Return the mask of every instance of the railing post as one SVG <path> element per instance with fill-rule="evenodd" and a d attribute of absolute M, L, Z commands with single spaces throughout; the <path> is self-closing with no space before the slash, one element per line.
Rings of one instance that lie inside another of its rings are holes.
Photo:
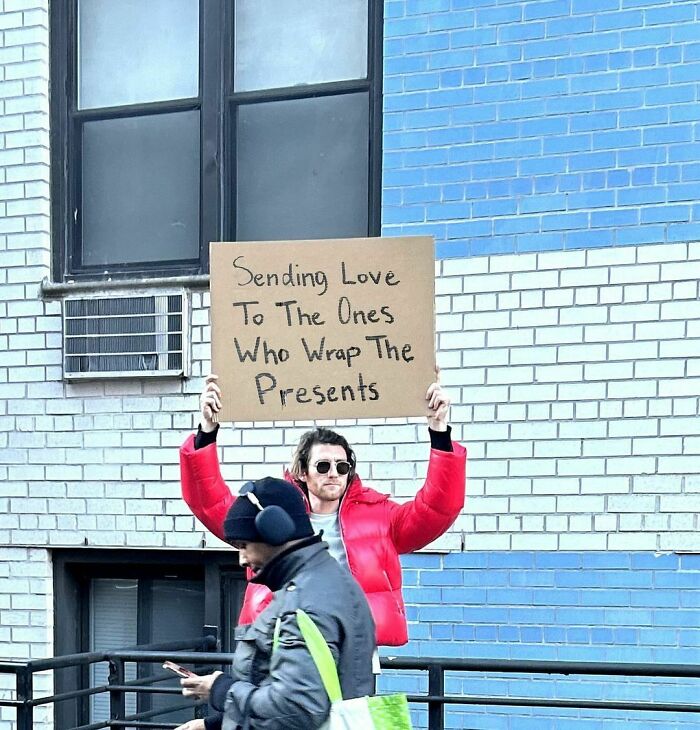
<path fill-rule="evenodd" d="M 221 647 L 219 637 L 219 627 L 215 625 L 203 625 L 203 638 L 212 637 L 214 641 L 203 641 L 202 647 L 203 651 L 211 652 L 214 651 L 220 651 Z M 195 706 L 194 715 L 195 719 L 203 719 L 213 711 L 208 704 Z"/>
<path fill-rule="evenodd" d="M 110 690 L 110 720 L 123 720 L 126 714 L 125 701 L 125 692 L 122 690 Z M 109 668 L 108 685 L 123 685 L 125 680 L 125 672 L 124 661 L 120 658 L 109 657 Z"/>
<path fill-rule="evenodd" d="M 444 697 L 444 671 L 442 666 L 431 664 L 428 669 L 428 695 L 435 696 Z M 444 730 L 444 703 L 440 702 L 428 701 L 428 730 Z"/>
<path fill-rule="evenodd" d="M 204 651 L 220 651 L 219 627 L 214 625 L 203 625 L 203 637 L 205 638 L 210 636 L 214 639 L 213 643 L 206 642 L 203 646 Z"/>
<path fill-rule="evenodd" d="M 17 708 L 17 730 L 33 730 L 33 706 L 29 704 L 33 697 L 33 675 L 31 670 L 27 665 L 19 668 L 16 679 L 17 685 L 17 699 L 24 703 Z"/>

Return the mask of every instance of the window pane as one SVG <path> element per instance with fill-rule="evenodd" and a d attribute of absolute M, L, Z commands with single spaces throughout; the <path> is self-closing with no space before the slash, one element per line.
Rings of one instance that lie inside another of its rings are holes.
<path fill-rule="evenodd" d="M 91 0 L 80 0 L 78 15 L 78 107 L 84 109 L 194 97 L 198 95 L 199 60 L 199 0 Z"/>
<path fill-rule="evenodd" d="M 168 580 L 154 580 L 152 584 L 150 627 L 151 625 L 151 642 L 156 643 L 179 641 L 201 638 L 204 622 L 204 581 L 186 580 L 179 578 Z M 151 709 L 163 709 L 181 703 L 182 698 L 175 695 L 151 695 Z M 184 722 L 193 717 L 192 708 L 158 716 L 158 722 Z M 158 687 L 179 687 L 179 679 L 174 676 L 169 680 L 158 683 Z M 160 672 L 160 664 L 150 665 L 154 673 Z"/>
<path fill-rule="evenodd" d="M 242 91 L 363 78 L 367 75 L 368 0 L 235 0 L 235 91 Z"/>
<path fill-rule="evenodd" d="M 236 240 L 269 240 L 365 236 L 368 232 L 368 97 L 365 93 L 265 103 L 239 107 L 237 129 Z"/>
<path fill-rule="evenodd" d="M 90 634 L 90 651 L 95 652 L 121 649 L 137 645 L 137 605 L 138 585 L 136 580 L 120 579 L 93 579 L 90 584 L 90 604 L 89 608 Z M 108 693 L 91 696 L 90 722 L 95 722 L 108 719 L 110 715 L 110 702 Z M 107 663 L 91 664 L 91 687 L 107 684 L 109 669 Z M 132 713 L 136 711 L 135 695 L 131 694 L 126 696 L 126 705 L 127 713 Z M 136 670 L 134 664 L 125 664 L 125 675 L 127 680 L 136 679 Z"/>
<path fill-rule="evenodd" d="M 151 643 L 157 643 L 175 641 L 201 637 L 204 623 L 204 581 L 178 579 L 154 580 L 152 586 L 151 619 Z"/>
<path fill-rule="evenodd" d="M 112 119 L 84 123 L 83 129 L 82 164 L 82 264 L 87 265 L 103 265 L 195 259 L 199 257 L 199 201 L 200 193 L 199 112 L 191 111 L 145 117 Z"/>

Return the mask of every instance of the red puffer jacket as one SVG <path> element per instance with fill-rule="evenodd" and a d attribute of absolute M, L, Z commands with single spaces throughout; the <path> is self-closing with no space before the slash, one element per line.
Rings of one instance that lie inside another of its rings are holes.
<path fill-rule="evenodd" d="M 376 626 L 378 645 L 400 646 L 408 641 L 404 604 L 401 589 L 402 579 L 399 555 L 422 548 L 444 533 L 452 524 L 464 506 L 465 492 L 466 449 L 453 441 L 453 452 L 431 449 L 427 477 L 424 485 L 410 502 L 399 504 L 372 489 L 363 486 L 359 477 L 354 478 L 341 502 L 339 522 L 350 570 L 366 594 Z M 193 434 L 182 445 L 180 452 L 182 495 L 195 516 L 216 536 L 223 539 L 223 524 L 227 511 L 235 499 L 220 473 L 216 443 L 195 450 Z M 251 623 L 270 601 L 271 595 L 266 587 L 249 582 L 239 620 L 240 624 Z"/>

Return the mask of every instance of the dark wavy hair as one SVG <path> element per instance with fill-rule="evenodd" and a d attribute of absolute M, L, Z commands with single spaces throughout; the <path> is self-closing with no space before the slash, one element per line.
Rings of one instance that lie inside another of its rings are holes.
<path fill-rule="evenodd" d="M 352 465 L 348 474 L 347 483 L 348 487 L 356 475 L 356 456 L 346 439 L 341 435 L 329 429 L 319 427 L 303 434 L 297 446 L 290 465 L 290 472 L 299 487 L 306 490 L 306 485 L 300 478 L 302 474 L 308 473 L 309 467 L 309 458 L 313 446 L 317 444 L 324 444 L 341 446 L 345 451 L 347 461 Z"/>

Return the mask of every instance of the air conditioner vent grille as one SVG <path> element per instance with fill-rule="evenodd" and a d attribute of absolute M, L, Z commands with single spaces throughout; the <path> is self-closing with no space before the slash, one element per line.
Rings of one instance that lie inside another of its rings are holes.
<path fill-rule="evenodd" d="M 185 336 L 187 298 L 184 292 L 176 294 L 117 296 L 68 299 L 64 301 L 64 372 L 67 379 L 144 376 L 149 375 L 171 376 L 185 374 Z"/>

